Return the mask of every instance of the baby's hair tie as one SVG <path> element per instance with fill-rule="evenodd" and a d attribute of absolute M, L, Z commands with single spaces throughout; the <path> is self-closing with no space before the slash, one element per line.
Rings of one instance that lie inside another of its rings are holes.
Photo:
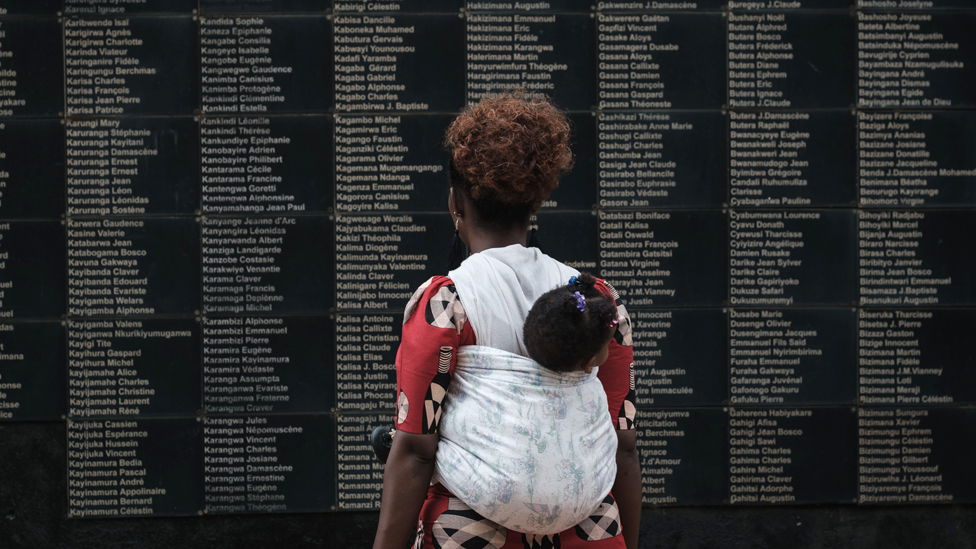
<path fill-rule="evenodd" d="M 575 276 L 571 276 L 573 277 L 570 277 L 568 285 L 576 285 L 577 281 L 577 277 Z"/>
<path fill-rule="evenodd" d="M 618 323 L 618 319 L 616 318 L 613 319 L 613 320 L 607 323 L 607 326 L 613 328 L 617 327 Z"/>
<path fill-rule="evenodd" d="M 584 312 L 586 308 L 586 299 L 579 291 L 573 293 L 577 301 L 576 306 L 580 312 Z"/>

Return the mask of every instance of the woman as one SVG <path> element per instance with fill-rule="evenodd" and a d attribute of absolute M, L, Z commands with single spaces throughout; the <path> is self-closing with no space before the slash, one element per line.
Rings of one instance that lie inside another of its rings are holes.
<path fill-rule="evenodd" d="M 641 483 L 634 418 L 630 321 L 623 307 L 619 307 L 619 325 L 606 362 L 597 374 L 606 392 L 609 415 L 618 436 L 616 455 L 605 458 L 617 461 L 611 496 L 590 517 L 573 528 L 545 535 L 523 534 L 484 519 L 443 487 L 434 476 L 442 408 L 446 396 L 457 361 L 458 348 L 472 345 L 487 346 L 527 356 L 522 339 L 522 324 L 535 298 L 579 273 L 524 244 L 531 215 L 537 211 L 573 163 L 569 142 L 570 126 L 566 116 L 545 100 L 510 94 L 488 99 L 462 112 L 448 128 L 446 142 L 451 153 L 449 209 L 456 227 L 456 235 L 473 254 L 449 277 L 435 276 L 420 287 L 406 308 L 402 340 L 396 359 L 398 388 L 396 432 L 386 467 L 376 549 L 401 549 L 416 534 L 415 547 L 545 547 L 636 548 L 641 506 Z"/>

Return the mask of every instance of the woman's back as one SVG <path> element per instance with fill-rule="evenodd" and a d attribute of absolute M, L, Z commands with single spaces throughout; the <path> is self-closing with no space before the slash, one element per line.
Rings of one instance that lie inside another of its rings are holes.
<path fill-rule="evenodd" d="M 454 283 L 468 319 L 474 330 L 478 345 L 499 349 L 523 356 L 528 356 L 522 337 L 522 327 L 531 307 L 542 294 L 578 275 L 578 271 L 544 254 L 537 248 L 527 248 L 518 244 L 501 248 L 494 248 L 472 255 L 457 269 L 449 273 L 449 277 Z"/>

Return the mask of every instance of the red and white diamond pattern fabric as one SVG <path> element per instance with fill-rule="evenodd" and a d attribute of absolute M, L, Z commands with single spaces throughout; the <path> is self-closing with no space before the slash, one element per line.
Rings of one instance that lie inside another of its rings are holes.
<path fill-rule="evenodd" d="M 536 534 L 522 534 L 523 549 L 561 549 L 561 540 L 560 535 L 557 533 L 548 535 Z"/>
<path fill-rule="evenodd" d="M 594 513 L 575 527 L 577 535 L 584 541 L 598 541 L 614 537 L 621 533 L 619 510 L 612 496 L 608 495 Z"/>
<path fill-rule="evenodd" d="M 458 499 L 453 497 L 449 499 L 448 510 L 441 514 L 433 526 L 432 531 L 435 549 L 475 549 L 500 548 L 504 547 L 508 534 L 507 529 L 479 515 Z"/>
<path fill-rule="evenodd" d="M 426 321 L 432 326 L 447 329 L 456 329 L 460 333 L 467 318 L 463 307 L 457 295 L 456 290 L 452 283 L 439 288 L 429 301 L 429 305 L 426 311 Z"/>

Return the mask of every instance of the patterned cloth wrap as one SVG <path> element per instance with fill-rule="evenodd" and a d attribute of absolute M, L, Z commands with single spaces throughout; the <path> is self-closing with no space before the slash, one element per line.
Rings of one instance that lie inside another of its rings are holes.
<path fill-rule="evenodd" d="M 615 455 L 618 440 L 609 417 L 606 396 L 595 370 L 590 375 L 583 372 L 560 373 L 548 370 L 531 359 L 502 350 L 476 345 L 460 347 L 454 377 L 445 400 L 446 412 L 441 423 L 435 479 L 482 516 L 510 529 L 530 534 L 551 534 L 573 527 L 588 517 L 608 495 L 616 475 Z"/>

